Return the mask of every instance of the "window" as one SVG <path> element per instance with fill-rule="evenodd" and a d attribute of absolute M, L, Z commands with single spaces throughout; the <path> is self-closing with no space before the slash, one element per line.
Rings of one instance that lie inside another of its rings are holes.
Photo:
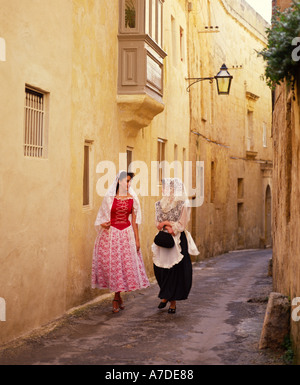
<path fill-rule="evenodd" d="M 164 176 L 164 163 L 161 163 L 165 161 L 165 145 L 166 141 L 162 139 L 158 139 L 158 145 L 157 156 L 157 160 L 159 163 L 159 173 L 158 171 L 159 184 L 161 184 L 163 176 Z"/>
<path fill-rule="evenodd" d="M 184 35 L 184 31 L 180 26 L 180 57 L 182 62 L 184 61 L 185 57 L 185 52 Z"/>
<path fill-rule="evenodd" d="M 145 0 L 145 33 L 149 35 L 150 35 L 150 0 Z"/>
<path fill-rule="evenodd" d="M 200 184 L 200 195 L 204 202 L 204 164 L 203 160 L 202 163 L 198 158 L 197 172 L 198 176 L 198 180 Z"/>
<path fill-rule="evenodd" d="M 91 204 L 91 193 L 92 189 L 91 188 L 92 184 L 91 177 L 91 161 L 92 143 L 94 142 L 86 140 L 84 146 L 84 154 L 83 175 L 83 206 L 90 206 Z"/>
<path fill-rule="evenodd" d="M 137 4 L 137 0 L 125 0 L 125 28 L 128 29 L 135 29 L 136 27 L 136 16 Z"/>
<path fill-rule="evenodd" d="M 156 37 L 156 0 L 150 0 L 151 6 L 149 14 L 150 16 L 150 36 L 154 39 L 152 40 L 157 40 L 155 39 Z"/>
<path fill-rule="evenodd" d="M 29 87 L 25 87 L 25 111 L 24 134 L 24 156 L 32 157 L 37 158 L 45 158 L 47 155 L 47 135 L 46 118 L 45 93 L 41 92 Z"/>
<path fill-rule="evenodd" d="M 196 201 L 193 201 L 193 207 L 199 207 L 203 204 L 204 200 L 204 161 L 200 161 L 200 157 L 201 156 L 197 155 L 197 160 L 195 165 L 193 164 L 193 195 L 192 199 Z"/>
<path fill-rule="evenodd" d="M 244 214 L 243 212 L 244 208 L 243 203 L 238 203 L 237 207 L 238 209 L 237 214 L 238 212 L 238 227 L 241 228 L 243 227 L 243 214 Z"/>
<path fill-rule="evenodd" d="M 244 197 L 244 179 L 242 178 L 238 178 L 238 199 L 243 199 Z"/>
<path fill-rule="evenodd" d="M 162 29 L 163 7 L 163 0 L 121 0 L 121 28 L 122 32 L 132 33 L 136 33 L 142 30 L 147 34 L 161 47 L 162 45 Z M 143 9 L 145 10 L 143 15 Z"/>
<path fill-rule="evenodd" d="M 237 226 L 238 224 L 237 238 L 238 246 L 242 246 L 244 243 L 244 204 L 242 203 L 238 203 L 237 206 Z"/>
<path fill-rule="evenodd" d="M 213 160 L 211 163 L 211 203 L 214 203 L 215 199 L 215 171 L 216 173 L 215 168 L 215 163 Z"/>
<path fill-rule="evenodd" d="M 174 146 L 174 177 L 178 177 L 181 178 L 182 176 L 182 168 L 180 163 L 178 159 L 178 146 L 176 143 Z"/>
<path fill-rule="evenodd" d="M 0 61 L 6 61 L 6 46 L 5 39 L 1 37 L 0 38 Z"/>
<path fill-rule="evenodd" d="M 176 143 L 174 146 L 174 161 L 177 161 L 178 159 L 178 147 Z"/>
<path fill-rule="evenodd" d="M 248 128 L 248 138 L 247 136 L 248 141 L 247 146 L 247 150 L 250 151 L 254 149 L 254 128 L 253 111 L 249 111 L 249 109 L 247 114 Z"/>
<path fill-rule="evenodd" d="M 174 66 L 178 65 L 177 64 L 177 41 L 176 28 L 176 24 L 175 19 L 172 15 L 171 17 L 171 25 L 172 43 L 172 61 Z"/>
<path fill-rule="evenodd" d="M 157 0 L 157 13 L 156 30 L 156 41 L 159 46 L 162 47 L 162 6 L 163 6 L 161 1 L 159 0 Z"/>
<path fill-rule="evenodd" d="M 185 169 L 186 155 L 186 150 L 187 149 L 183 148 L 182 153 L 182 165 L 183 173 L 182 178 L 183 176 L 183 181 L 185 181 L 185 177 L 186 177 L 185 173 Z"/>
<path fill-rule="evenodd" d="M 265 122 L 263 124 L 263 147 L 265 147 L 266 149 L 267 145 L 267 126 Z"/>
<path fill-rule="evenodd" d="M 132 168 L 131 164 L 133 161 L 133 148 L 131 147 L 127 147 L 127 171 L 130 172 L 131 172 L 131 166 Z"/>
<path fill-rule="evenodd" d="M 161 48 L 162 46 L 162 7 L 163 5 L 161 0 L 146 0 L 145 3 L 145 31 Z"/>

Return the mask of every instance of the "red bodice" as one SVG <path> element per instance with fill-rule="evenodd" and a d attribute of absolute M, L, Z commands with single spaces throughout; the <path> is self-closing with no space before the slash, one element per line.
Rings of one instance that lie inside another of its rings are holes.
<path fill-rule="evenodd" d="M 111 209 L 111 226 L 112 226 L 120 230 L 122 230 L 131 225 L 131 223 L 128 218 L 129 216 L 132 212 L 133 204 L 133 200 L 132 198 L 128 199 L 121 199 L 115 198 Z"/>

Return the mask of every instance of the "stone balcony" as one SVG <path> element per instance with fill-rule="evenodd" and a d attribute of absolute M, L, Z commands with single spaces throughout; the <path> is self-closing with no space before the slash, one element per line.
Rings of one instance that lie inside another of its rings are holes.
<path fill-rule="evenodd" d="M 128 24 L 125 13 L 126 7 L 126 0 L 120 0 L 120 24 L 118 38 L 119 53 L 118 66 L 118 88 L 117 103 L 119 108 L 122 127 L 125 129 L 129 136 L 135 136 L 141 128 L 148 126 L 156 115 L 160 113 L 164 110 L 163 96 L 163 86 L 164 82 L 163 75 L 164 65 L 163 60 L 167 55 L 161 47 L 162 43 L 162 14 L 163 0 L 153 0 L 156 2 L 157 10 L 160 9 L 160 19 L 157 15 L 153 22 L 146 24 L 146 18 L 151 19 L 152 13 L 148 10 L 144 0 L 136 0 L 131 4 L 135 6 L 133 19 L 131 25 Z M 150 31 L 148 24 L 152 26 Z"/>

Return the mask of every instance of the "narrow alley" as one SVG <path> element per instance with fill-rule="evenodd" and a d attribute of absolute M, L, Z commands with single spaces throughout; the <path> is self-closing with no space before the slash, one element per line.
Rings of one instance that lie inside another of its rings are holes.
<path fill-rule="evenodd" d="M 156 309 L 159 302 L 157 284 L 153 283 L 150 288 L 124 295 L 126 309 L 116 314 L 111 313 L 111 298 L 107 299 L 70 315 L 56 328 L 46 335 L 31 339 L 17 348 L 4 350 L 0 355 L 0 365 L 17 365 L 144 365 L 283 365 L 282 354 L 257 349 L 267 304 L 267 298 L 272 289 L 272 278 L 268 276 L 268 265 L 273 252 L 269 249 L 236 251 L 193 264 L 193 286 L 188 300 L 177 303 L 177 314 L 167 314 L 168 306 L 163 310 Z"/>

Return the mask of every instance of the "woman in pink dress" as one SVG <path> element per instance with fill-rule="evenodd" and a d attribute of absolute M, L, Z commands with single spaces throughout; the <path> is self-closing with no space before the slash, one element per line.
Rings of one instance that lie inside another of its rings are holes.
<path fill-rule="evenodd" d="M 137 290 L 148 287 L 150 284 L 146 274 L 140 247 L 138 226 L 141 222 L 141 211 L 139 201 L 130 184 L 133 174 L 122 170 L 117 176 L 115 181 L 109 189 L 103 200 L 102 204 L 99 210 L 95 224 L 99 230 L 94 246 L 92 270 L 92 288 L 107 289 L 115 293 L 113 304 L 113 312 L 117 313 L 120 309 L 124 309 L 123 301 L 120 294 L 122 292 L 127 292 Z"/>

